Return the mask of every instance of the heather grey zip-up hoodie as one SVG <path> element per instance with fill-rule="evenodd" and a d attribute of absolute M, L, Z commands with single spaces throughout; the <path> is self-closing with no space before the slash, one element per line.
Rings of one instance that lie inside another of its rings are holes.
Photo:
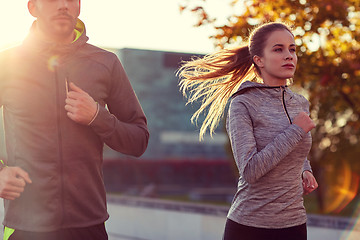
<path fill-rule="evenodd" d="M 265 228 L 285 228 L 300 225 L 306 222 L 306 214 L 303 202 L 302 171 L 311 169 L 307 156 L 310 150 L 312 141 L 310 133 L 305 133 L 302 128 L 292 123 L 292 119 L 301 111 L 309 113 L 309 103 L 303 96 L 296 94 L 286 87 L 271 87 L 253 82 L 245 82 L 231 100 L 226 125 L 236 163 L 240 174 L 237 191 L 228 214 L 228 218 L 243 225 Z"/>

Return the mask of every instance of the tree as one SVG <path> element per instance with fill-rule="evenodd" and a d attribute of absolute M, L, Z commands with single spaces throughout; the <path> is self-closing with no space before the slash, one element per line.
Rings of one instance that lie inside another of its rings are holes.
<path fill-rule="evenodd" d="M 232 7 L 242 10 L 237 14 L 227 17 L 226 24 L 219 25 L 217 20 L 206 11 L 207 0 L 198 1 L 192 0 L 182 0 L 180 10 L 194 12 L 198 18 L 197 26 L 210 25 L 216 29 L 216 35 L 210 36 L 214 41 L 215 48 L 222 48 L 246 41 L 245 37 L 251 28 L 260 23 L 271 21 L 283 21 L 293 25 L 299 59 L 294 84 L 304 90 L 311 104 L 311 116 L 315 121 L 317 126 L 313 132 L 313 147 L 310 154 L 313 166 L 319 181 L 326 181 L 328 175 L 326 170 L 331 166 L 336 166 L 343 162 L 352 169 L 352 174 L 359 175 L 360 171 L 359 153 L 360 143 L 360 0 L 331 0 L 327 1 L 319 0 L 234 0 L 230 3 Z M 319 193 L 320 205 L 323 212 L 327 212 L 326 200 L 321 200 L 328 197 L 329 193 L 343 194 L 332 190 L 336 188 L 337 183 L 333 183 L 329 188 L 320 189 Z"/>

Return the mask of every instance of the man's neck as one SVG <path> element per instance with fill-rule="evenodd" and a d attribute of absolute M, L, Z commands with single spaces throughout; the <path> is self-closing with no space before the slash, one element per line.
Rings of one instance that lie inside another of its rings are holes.
<path fill-rule="evenodd" d="M 75 31 L 71 32 L 68 36 L 61 36 L 61 37 L 54 35 L 52 35 L 41 30 L 39 26 L 37 26 L 36 31 L 38 35 L 43 41 L 51 43 L 59 44 L 63 45 L 64 44 L 68 44 L 72 43 L 75 39 L 76 35 Z"/>

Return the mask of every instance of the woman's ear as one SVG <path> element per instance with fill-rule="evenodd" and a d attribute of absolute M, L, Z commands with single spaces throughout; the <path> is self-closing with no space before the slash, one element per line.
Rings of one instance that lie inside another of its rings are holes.
<path fill-rule="evenodd" d="M 28 10 L 31 15 L 36 18 L 37 17 L 37 13 L 36 9 L 35 2 L 31 0 L 29 0 L 28 3 Z"/>
<path fill-rule="evenodd" d="M 260 57 L 256 55 L 253 57 L 253 62 L 260 68 L 264 67 L 263 59 Z"/>

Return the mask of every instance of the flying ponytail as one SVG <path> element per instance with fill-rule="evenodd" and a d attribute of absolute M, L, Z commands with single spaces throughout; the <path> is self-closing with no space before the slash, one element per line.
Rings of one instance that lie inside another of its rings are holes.
<path fill-rule="evenodd" d="M 184 96 L 188 98 L 187 104 L 201 100 L 201 107 L 194 113 L 191 119 L 192 123 L 197 123 L 199 116 L 203 113 L 207 111 L 206 117 L 200 129 L 199 139 L 202 140 L 209 127 L 211 137 L 223 116 L 226 105 L 229 99 L 236 91 L 244 80 L 251 80 L 255 77 L 253 64 L 250 55 L 248 46 L 244 45 L 233 49 L 224 49 L 203 58 L 198 58 L 184 63 L 179 69 L 177 73 L 180 79 L 180 89 Z"/>

